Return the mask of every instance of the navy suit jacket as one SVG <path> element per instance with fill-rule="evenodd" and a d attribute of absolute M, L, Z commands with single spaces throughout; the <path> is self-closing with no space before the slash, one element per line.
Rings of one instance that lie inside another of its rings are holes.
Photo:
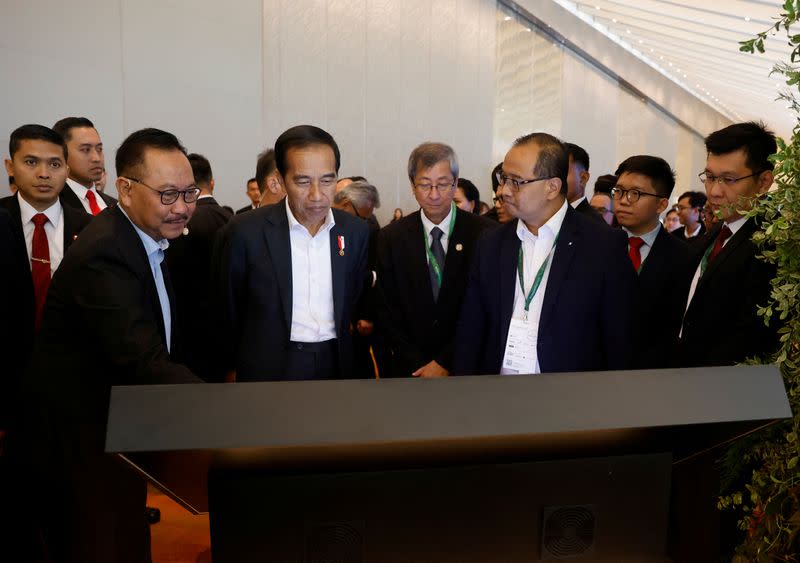
<path fill-rule="evenodd" d="M 292 318 L 292 269 L 289 227 L 285 199 L 279 203 L 235 216 L 226 227 L 218 248 L 225 332 L 228 338 L 221 360 L 223 369 L 235 369 L 237 381 L 287 380 L 294 376 L 285 373 Z M 333 208 L 335 224 L 329 233 L 330 239 L 333 297 L 340 378 L 353 378 L 353 354 L 351 326 L 356 303 L 360 296 L 367 268 L 368 230 L 365 221 Z M 339 253 L 338 236 L 345 238 L 344 256 Z"/>
<path fill-rule="evenodd" d="M 561 229 L 547 280 L 539 326 L 537 349 L 541 372 L 563 372 L 625 369 L 629 367 L 632 344 L 632 313 L 637 291 L 635 273 L 627 254 L 627 238 L 624 233 L 568 208 Z M 454 370 L 455 375 L 496 374 L 500 372 L 512 314 L 517 277 L 518 254 L 521 243 L 516 233 L 517 221 L 513 221 L 483 235 L 478 244 L 457 331 Z"/>
<path fill-rule="evenodd" d="M 685 307 L 686 291 L 685 273 L 688 259 L 688 247 L 686 243 L 673 236 L 662 227 L 659 231 L 638 275 L 638 299 L 635 311 L 635 334 L 638 341 L 634 349 L 633 367 L 637 369 L 653 369 L 673 366 L 683 312 Z"/>

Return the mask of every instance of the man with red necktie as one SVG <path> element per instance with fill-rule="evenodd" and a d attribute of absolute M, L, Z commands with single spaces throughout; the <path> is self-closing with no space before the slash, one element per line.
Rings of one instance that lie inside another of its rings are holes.
<path fill-rule="evenodd" d="M 768 303 L 775 267 L 757 258 L 758 250 L 750 238 L 758 228 L 756 219 L 746 217 L 754 201 L 767 192 L 773 181 L 773 164 L 768 158 L 777 148 L 774 134 L 761 123 L 750 122 L 731 125 L 706 137 L 707 165 L 699 176 L 705 186 L 712 212 L 720 218 L 720 222 L 691 248 L 688 294 L 683 301 L 684 316 L 682 325 L 679 362 L 683 366 L 733 365 L 753 356 L 764 358 L 778 346 L 775 322 L 766 327 L 762 318 L 757 315 L 757 306 Z"/>
<path fill-rule="evenodd" d="M 633 347 L 633 367 L 644 369 L 662 368 L 671 365 L 673 351 L 676 345 L 682 316 L 681 299 L 684 295 L 682 278 L 687 258 L 687 245 L 669 234 L 658 218 L 666 210 L 676 177 L 669 164 L 661 158 L 648 155 L 631 156 L 621 163 L 616 171 L 617 181 L 611 192 L 614 202 L 614 212 L 618 222 L 628 236 L 628 253 L 633 267 L 637 272 L 638 293 L 635 311 L 635 335 L 638 340 Z"/>
<path fill-rule="evenodd" d="M 63 204 L 85 212 L 93 217 L 107 207 L 115 205 L 117 200 L 98 189 L 105 170 L 103 143 L 93 123 L 85 117 L 68 117 L 57 121 L 52 128 L 63 137 L 67 147 L 67 163 L 69 167 L 69 176 L 61 196 Z"/>

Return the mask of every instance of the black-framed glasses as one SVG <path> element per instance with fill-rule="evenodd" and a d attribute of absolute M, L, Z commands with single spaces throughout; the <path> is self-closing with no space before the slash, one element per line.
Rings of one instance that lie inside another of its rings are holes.
<path fill-rule="evenodd" d="M 137 183 L 159 194 L 162 205 L 171 205 L 177 201 L 179 197 L 183 197 L 185 203 L 190 204 L 196 202 L 200 194 L 201 189 L 195 186 L 180 190 L 176 189 L 160 190 L 152 187 L 138 179 L 130 177 L 126 177 L 129 181 Z"/>
<path fill-rule="evenodd" d="M 704 171 L 697 175 L 701 181 L 705 185 L 717 183 L 718 184 L 724 184 L 728 187 L 731 187 L 738 182 L 745 179 L 759 175 L 763 171 L 755 172 L 751 174 L 735 178 L 724 176 L 717 176 L 705 171 Z"/>
<path fill-rule="evenodd" d="M 621 200 L 623 195 L 630 204 L 638 201 L 642 195 L 654 197 L 658 199 L 664 199 L 664 196 L 641 191 L 637 189 L 625 189 L 615 185 L 610 192 L 614 200 Z"/>
<path fill-rule="evenodd" d="M 440 194 L 447 191 L 452 190 L 456 187 L 456 181 L 455 179 L 448 183 L 426 184 L 414 184 L 414 188 L 418 190 L 424 194 L 428 194 L 435 187 Z"/>
<path fill-rule="evenodd" d="M 548 180 L 554 177 L 553 176 L 545 177 L 541 177 L 530 179 L 518 179 L 507 176 L 498 171 L 495 175 L 500 187 L 506 186 L 506 183 L 510 182 L 515 191 L 519 191 L 521 186 L 544 180 Z"/>

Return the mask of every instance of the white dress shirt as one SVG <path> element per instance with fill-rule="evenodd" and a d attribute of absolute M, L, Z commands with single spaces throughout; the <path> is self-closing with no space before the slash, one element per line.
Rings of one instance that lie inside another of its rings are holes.
<path fill-rule="evenodd" d="M 702 224 L 698 223 L 695 229 L 692 233 L 689 232 L 687 227 L 684 227 L 684 232 L 685 238 L 692 238 L 698 236 L 701 230 Z"/>
<path fill-rule="evenodd" d="M 88 191 L 92 191 L 95 196 L 97 204 L 101 211 L 107 207 L 106 203 L 97 191 L 94 185 L 90 188 L 85 187 L 72 179 L 68 178 L 67 180 L 67 184 L 77 196 L 87 213 L 92 214 L 90 205 L 86 195 Z"/>
<path fill-rule="evenodd" d="M 636 235 L 623 226 L 623 228 L 629 238 L 634 236 L 642 239 L 643 243 L 640 248 L 641 264 L 643 265 L 658 235 L 659 231 L 662 227 L 661 223 L 657 221 L 656 227 L 652 230 L 642 235 Z"/>
<path fill-rule="evenodd" d="M 51 278 L 63 258 L 64 252 L 64 227 L 63 212 L 60 201 L 57 199 L 50 207 L 42 212 L 48 217 L 48 221 L 44 225 L 44 230 L 47 237 L 50 257 Z M 19 195 L 17 197 L 20 208 L 21 220 L 27 253 L 30 261 L 32 254 L 32 243 L 35 226 L 32 219 L 38 212 Z"/>
<path fill-rule="evenodd" d="M 330 231 L 335 224 L 333 213 L 329 209 L 325 222 L 314 236 L 301 224 L 297 220 L 290 209 L 287 198 L 285 203 L 289 226 L 291 253 L 292 283 L 292 304 L 290 340 L 297 342 L 321 342 L 337 338 L 334 315 Z M 345 251 L 347 251 L 347 241 L 345 241 Z"/>
<path fill-rule="evenodd" d="M 450 227 L 451 223 L 454 219 L 455 211 L 455 206 L 451 204 L 451 209 L 447 216 L 437 225 L 430 220 L 425 214 L 424 210 L 420 209 L 420 215 L 423 226 L 427 234 L 426 245 L 429 246 L 432 239 L 431 231 L 434 227 L 438 227 L 443 233 L 440 240 L 446 256 L 448 248 Z M 428 253 L 426 251 L 426 262 L 430 260 Z"/>
<path fill-rule="evenodd" d="M 694 295 L 702 273 L 701 269 L 702 267 L 702 260 L 696 270 L 693 278 L 685 307 L 685 311 L 687 311 Z M 747 217 L 740 217 L 740 218 L 730 223 L 726 223 L 728 227 L 731 231 L 731 235 L 723 242 L 723 249 L 748 219 Z M 681 332 L 679 336 L 682 336 L 682 327 Z M 713 240 L 710 244 L 714 244 Z"/>
<path fill-rule="evenodd" d="M 535 340 L 538 340 L 538 327 L 549 274 L 555 254 L 554 243 L 567 212 L 567 201 L 565 200 L 561 208 L 543 225 L 538 230 L 538 236 L 531 233 L 522 220 L 518 219 L 516 232 L 521 241 L 521 246 L 523 253 L 523 274 L 525 287 L 524 294 L 519 282 L 519 272 L 515 272 L 515 292 L 512 319 L 521 319 L 525 318 L 525 299 L 533 284 L 536 276 L 542 265 L 552 250 L 552 255 L 545 269 L 539 288 L 531 301 L 527 315 L 528 321 L 536 330 Z M 534 373 L 541 373 L 537 352 L 534 362 Z M 506 368 L 502 368 L 500 374 L 515 374 L 519 372 Z M 502 365 L 506 363 L 504 358 Z"/>

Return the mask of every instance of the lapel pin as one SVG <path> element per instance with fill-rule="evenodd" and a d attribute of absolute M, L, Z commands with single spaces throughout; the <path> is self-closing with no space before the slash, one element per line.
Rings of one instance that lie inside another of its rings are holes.
<path fill-rule="evenodd" d="M 345 253 L 344 251 L 345 247 L 345 239 L 343 235 L 339 235 L 337 238 L 339 250 L 339 255 L 344 257 Z"/>
<path fill-rule="evenodd" d="M 78 237 L 77 233 L 76 235 L 73 235 L 73 240 L 76 240 Z"/>
<path fill-rule="evenodd" d="M 573 243 L 570 241 L 568 244 L 568 246 L 571 246 Z"/>
<path fill-rule="evenodd" d="M 461 243 L 457 243 L 455 247 L 456 251 L 460 251 L 459 252 L 463 250 L 463 245 Z"/>

